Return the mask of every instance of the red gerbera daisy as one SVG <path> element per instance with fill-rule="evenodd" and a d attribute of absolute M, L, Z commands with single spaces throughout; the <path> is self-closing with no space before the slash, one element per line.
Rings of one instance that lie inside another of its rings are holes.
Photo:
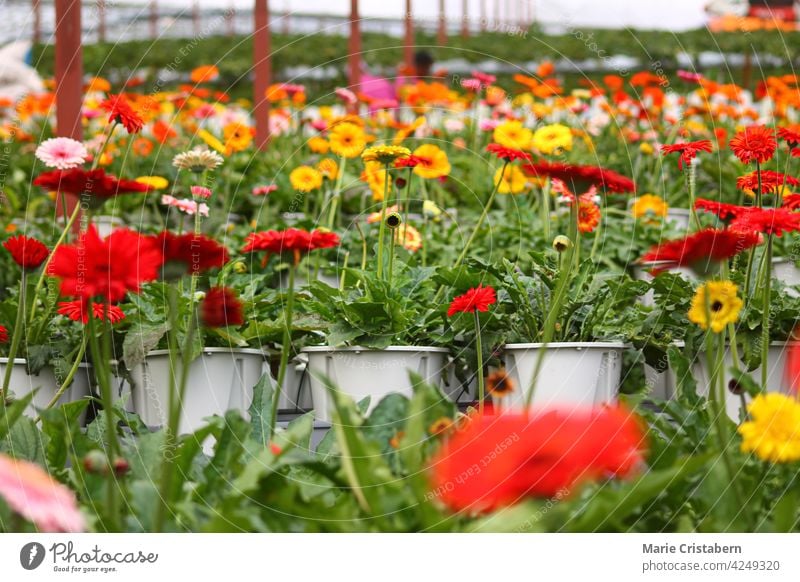
<path fill-rule="evenodd" d="M 106 199 L 120 194 L 136 192 L 144 193 L 150 189 L 147 185 L 133 180 L 118 179 L 110 174 L 106 174 L 104 169 L 86 170 L 79 168 L 68 170 L 58 170 L 42 173 L 33 181 L 35 185 L 51 190 L 78 195 L 86 193 L 90 195 L 101 203 Z"/>
<path fill-rule="evenodd" d="M 790 194 L 783 197 L 782 202 L 782 207 L 791 210 L 796 210 L 800 209 L 800 194 Z"/>
<path fill-rule="evenodd" d="M 790 127 L 782 127 L 778 129 L 777 134 L 778 138 L 782 139 L 792 148 L 800 144 L 800 126 L 795 125 Z"/>
<path fill-rule="evenodd" d="M 775 235 L 779 237 L 785 232 L 795 232 L 800 231 L 800 213 L 796 213 L 784 208 L 753 208 L 748 212 L 736 218 L 729 226 L 730 229 L 739 232 L 751 233 L 755 232 L 764 234 Z"/>
<path fill-rule="evenodd" d="M 523 170 L 530 175 L 539 177 L 544 176 L 559 179 L 570 185 L 573 191 L 584 191 L 593 185 L 610 192 L 619 193 L 635 191 L 635 185 L 632 180 L 611 170 L 594 166 L 583 166 L 560 163 L 550 163 L 545 161 L 522 166 Z"/>
<path fill-rule="evenodd" d="M 4 326 L 0 325 L 0 344 L 9 342 L 8 341 L 8 332 L 6 328 Z"/>
<path fill-rule="evenodd" d="M 57 313 L 65 316 L 74 321 L 79 321 L 86 324 L 89 318 L 88 303 L 85 299 L 80 299 L 67 302 L 60 302 L 58 308 Z M 122 320 L 125 316 L 123 311 L 116 305 L 108 305 L 107 318 L 106 317 L 106 305 L 102 303 L 92 302 L 92 316 L 98 320 L 107 319 L 112 325 Z"/>
<path fill-rule="evenodd" d="M 156 246 L 162 251 L 164 258 L 163 272 L 164 278 L 168 279 L 185 275 L 197 275 L 210 269 L 223 267 L 229 260 L 229 255 L 227 249 L 213 239 L 202 234 L 189 233 L 178 235 L 165 231 L 155 237 Z"/>
<path fill-rule="evenodd" d="M 205 326 L 210 327 L 240 326 L 244 324 L 243 306 L 234 291 L 225 287 L 214 287 L 207 292 L 203 300 L 200 308 L 202 321 Z"/>
<path fill-rule="evenodd" d="M 712 144 L 710 140 L 701 140 L 691 142 L 663 145 L 661 147 L 661 151 L 664 156 L 673 153 L 679 153 L 678 167 L 682 170 L 685 163 L 688 166 L 700 151 L 707 152 L 712 152 Z"/>
<path fill-rule="evenodd" d="M 725 220 L 736 217 L 750 210 L 751 207 L 742 206 L 705 199 L 697 199 L 695 202 L 695 208 L 698 210 L 702 210 L 717 215 L 720 219 Z"/>
<path fill-rule="evenodd" d="M 774 131 L 764 126 L 756 125 L 747 127 L 742 131 L 738 132 L 731 140 L 729 146 L 738 159 L 744 163 L 749 163 L 753 161 L 763 163 L 772 158 L 777 147 Z"/>
<path fill-rule="evenodd" d="M 73 245 L 62 245 L 56 251 L 48 270 L 48 274 L 61 279 L 60 288 L 61 294 L 90 300 L 100 298 L 111 303 L 122 301 L 128 291 L 138 293 L 142 283 L 156 279 L 163 257 L 152 238 L 146 237 L 127 229 L 118 229 L 105 239 L 100 238 L 93 225 L 86 232 L 80 235 L 78 242 Z"/>
<path fill-rule="evenodd" d="M 721 261 L 730 259 L 745 250 L 759 243 L 759 236 L 753 232 L 740 232 L 732 230 L 720 230 L 708 228 L 700 231 L 678 240 L 670 241 L 655 246 L 641 258 L 641 263 L 657 263 L 652 270 L 657 273 L 666 270 L 681 267 L 689 267 L 702 274 L 712 272 Z"/>
<path fill-rule="evenodd" d="M 484 286 L 480 283 L 478 287 L 472 288 L 465 293 L 454 298 L 448 310 L 447 315 L 452 316 L 458 313 L 469 313 L 477 311 L 484 312 L 488 311 L 489 306 L 496 302 L 496 294 L 494 289 L 490 286 Z"/>
<path fill-rule="evenodd" d="M 791 176 L 778 172 L 766 170 L 761 170 L 761 183 L 762 193 L 766 194 L 770 194 L 777 191 L 786 184 L 794 186 L 800 185 L 800 180 Z M 754 171 L 746 175 L 737 178 L 737 189 L 745 191 L 747 190 L 754 191 L 758 190 L 758 172 Z"/>
<path fill-rule="evenodd" d="M 49 254 L 48 248 L 42 243 L 36 239 L 21 235 L 7 239 L 3 244 L 17 264 L 26 271 L 35 270 L 46 260 Z"/>
<path fill-rule="evenodd" d="M 109 123 L 116 122 L 122 124 L 130 135 L 140 132 L 144 125 L 144 121 L 141 117 L 131 106 L 128 100 L 122 95 L 111 95 L 109 98 L 100 103 L 100 107 L 110 114 L 108 119 Z"/>
<path fill-rule="evenodd" d="M 335 233 L 322 230 L 317 230 L 310 232 L 303 229 L 293 228 L 288 228 L 282 231 L 274 230 L 249 234 L 246 239 L 246 243 L 241 252 L 245 253 L 261 251 L 267 251 L 267 258 L 273 254 L 294 253 L 295 264 L 298 264 L 302 255 L 316 249 L 331 248 L 339 245 L 340 239 Z"/>
<path fill-rule="evenodd" d="M 507 160 L 510 162 L 519 159 L 530 161 L 531 159 L 531 154 L 524 152 L 520 150 L 506 147 L 496 143 L 490 143 L 486 149 L 488 152 L 492 153 L 499 159 Z"/>
<path fill-rule="evenodd" d="M 433 478 L 432 489 L 452 511 L 486 512 L 523 501 L 527 497 L 550 498 L 569 494 L 585 482 L 614 476 L 623 478 L 632 475 L 642 463 L 646 442 L 641 423 L 636 416 L 621 407 L 606 407 L 595 409 L 555 410 L 534 415 L 518 414 L 483 415 L 475 417 L 467 426 L 448 439 L 431 464 Z M 489 455 L 493 460 L 485 468 L 469 474 L 469 478 L 462 478 L 477 461 Z M 494 457 L 492 452 L 502 444 L 503 453 Z"/>

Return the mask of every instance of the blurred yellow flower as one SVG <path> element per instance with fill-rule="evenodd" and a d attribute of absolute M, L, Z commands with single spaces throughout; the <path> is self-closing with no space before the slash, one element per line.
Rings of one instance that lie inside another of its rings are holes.
<path fill-rule="evenodd" d="M 383 145 L 371 147 L 364 151 L 361 156 L 365 162 L 377 162 L 384 165 L 388 165 L 400 158 L 404 158 L 410 156 L 411 152 L 408 148 L 402 146 L 390 145 Z"/>
<path fill-rule="evenodd" d="M 337 180 L 340 174 L 339 166 L 335 160 L 331 158 L 323 158 L 317 165 L 317 169 L 323 176 L 325 178 L 329 180 Z"/>
<path fill-rule="evenodd" d="M 641 142 L 639 146 L 639 148 L 640 152 L 646 155 L 651 155 L 653 154 L 655 150 L 653 146 L 648 142 Z"/>
<path fill-rule="evenodd" d="M 647 217 L 651 218 L 658 217 L 664 217 L 667 215 L 668 207 L 667 203 L 659 196 L 651 194 L 644 194 L 635 199 L 631 207 L 631 212 L 634 217 L 638 219 Z"/>
<path fill-rule="evenodd" d="M 418 164 L 414 169 L 414 173 L 422 178 L 431 179 L 436 179 L 449 175 L 451 168 L 446 152 L 433 144 L 423 144 L 413 151 L 413 156 L 423 159 L 423 163 Z"/>
<path fill-rule="evenodd" d="M 521 122 L 510 120 L 499 125 L 494 129 L 493 136 L 493 141 L 505 147 L 520 150 L 526 150 L 530 148 L 533 132 L 529 129 L 524 127 Z"/>
<path fill-rule="evenodd" d="M 233 122 L 224 126 L 223 131 L 223 135 L 225 144 L 226 156 L 234 152 L 239 152 L 244 150 L 252 144 L 253 135 L 250 127 L 240 122 Z"/>
<path fill-rule="evenodd" d="M 767 393 L 756 396 L 747 408 L 752 420 L 743 423 L 738 430 L 742 437 L 741 451 L 752 452 L 765 462 L 788 463 L 800 460 L 800 402 L 795 398 L 779 393 Z"/>
<path fill-rule="evenodd" d="M 526 189 L 528 182 L 527 176 L 515 165 L 505 165 L 505 173 L 501 176 L 503 168 L 499 168 L 494 175 L 494 183 L 500 181 L 497 192 L 501 194 L 518 194 L 522 192 Z"/>
<path fill-rule="evenodd" d="M 729 323 L 736 323 L 744 302 L 737 296 L 738 288 L 735 284 L 729 281 L 709 281 L 698 288 L 694 296 L 688 313 L 688 317 L 690 321 L 700 326 L 703 330 L 708 330 L 709 324 L 714 333 L 721 333 Z"/>
<path fill-rule="evenodd" d="M 360 155 L 366 146 L 366 135 L 362 128 L 350 122 L 335 124 L 329 134 L 329 139 L 331 151 L 336 154 L 345 158 L 354 158 Z"/>
<path fill-rule="evenodd" d="M 166 178 L 159 176 L 140 176 L 135 179 L 135 181 L 146 185 L 152 189 L 157 190 L 161 190 L 166 188 L 169 186 L 169 182 Z"/>
<path fill-rule="evenodd" d="M 314 136 L 309 139 L 307 143 L 310 150 L 314 153 L 323 154 L 323 155 L 328 153 L 330 149 L 330 145 L 327 140 L 323 138 L 318 136 Z"/>
<path fill-rule="evenodd" d="M 366 182 L 370 188 L 374 201 L 382 201 L 385 194 L 384 192 L 387 173 L 383 165 L 377 162 L 367 162 L 360 177 L 361 181 Z M 392 184 L 390 179 L 388 182 L 388 192 L 391 192 Z"/>
<path fill-rule="evenodd" d="M 560 152 L 566 150 L 568 151 L 572 149 L 573 140 L 570 128 L 561 124 L 552 124 L 539 128 L 534 132 L 532 142 L 532 148 L 544 154 L 548 155 Z"/>
<path fill-rule="evenodd" d="M 399 230 L 400 236 L 400 244 L 409 252 L 413 253 L 419 250 L 423 246 L 422 238 L 418 230 L 414 227 L 405 223 Z"/>
<path fill-rule="evenodd" d="M 292 171 L 289 177 L 292 187 L 299 192 L 308 192 L 320 188 L 323 182 L 323 175 L 319 171 L 312 167 L 308 166 L 299 166 Z"/>
<path fill-rule="evenodd" d="M 197 135 L 206 145 L 215 150 L 221 154 L 227 154 L 225 144 L 221 141 L 215 136 L 207 130 L 201 128 L 197 133 Z"/>

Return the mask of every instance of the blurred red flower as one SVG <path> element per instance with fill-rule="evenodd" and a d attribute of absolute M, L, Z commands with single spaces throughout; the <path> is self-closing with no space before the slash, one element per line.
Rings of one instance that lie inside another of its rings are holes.
<path fill-rule="evenodd" d="M 141 117 L 131 106 L 128 100 L 122 95 L 111 95 L 109 98 L 100 103 L 100 108 L 109 112 L 108 123 L 116 122 L 122 124 L 130 135 L 140 132 L 144 125 L 144 121 Z"/>
<path fill-rule="evenodd" d="M 3 243 L 4 248 L 10 253 L 14 261 L 22 268 L 26 270 L 35 270 L 46 260 L 49 254 L 48 248 L 42 243 L 36 239 L 21 235 L 10 238 Z"/>
<path fill-rule="evenodd" d="M 115 196 L 120 194 L 134 192 L 147 192 L 150 188 L 143 183 L 132 180 L 118 179 L 110 174 L 106 174 L 104 169 L 86 170 L 79 168 L 68 170 L 56 170 L 42 173 L 33 181 L 35 185 L 51 190 L 79 195 L 85 193 L 101 199 Z"/>
<path fill-rule="evenodd" d="M 567 183 L 573 191 L 584 191 L 593 185 L 609 192 L 622 193 L 635 191 L 635 183 L 630 179 L 611 170 L 594 166 L 583 166 L 561 163 L 539 162 L 522 166 L 522 168 L 527 174 L 538 177 L 546 177 L 557 178 Z"/>
<path fill-rule="evenodd" d="M 695 202 L 695 208 L 698 210 L 702 210 L 717 215 L 720 219 L 725 220 L 736 217 L 741 214 L 748 212 L 752 208 L 750 207 L 742 206 L 705 199 L 697 199 Z"/>
<path fill-rule="evenodd" d="M 200 308 L 201 318 L 205 326 L 210 327 L 239 326 L 244 324 L 243 306 L 234 291 L 225 287 L 214 287 L 207 292 L 203 300 Z"/>
<path fill-rule="evenodd" d="M 777 191 L 786 184 L 796 186 L 800 185 L 800 180 L 791 176 L 778 172 L 766 170 L 761 170 L 761 192 L 769 194 Z M 758 189 L 758 172 L 755 171 L 743 176 L 738 177 L 736 185 L 739 190 L 750 190 L 754 192 Z"/>
<path fill-rule="evenodd" d="M 743 251 L 759 243 L 759 236 L 753 232 L 742 232 L 731 230 L 720 230 L 708 228 L 690 235 L 682 239 L 670 241 L 655 246 L 642 257 L 641 263 L 660 263 L 652 269 L 656 273 L 669 269 L 681 267 L 690 267 L 700 272 L 707 272 L 710 263 L 717 263 L 731 258 Z"/>
<path fill-rule="evenodd" d="M 58 306 L 57 313 L 65 316 L 74 321 L 79 321 L 86 324 L 89 318 L 88 301 L 83 299 L 66 302 L 60 302 Z M 118 307 L 114 305 L 108 305 L 107 318 L 106 316 L 106 305 L 102 303 L 92 302 L 92 314 L 95 319 L 100 320 L 107 319 L 112 325 L 125 318 L 124 312 Z"/>
<path fill-rule="evenodd" d="M 753 161 L 763 163 L 772 158 L 777 147 L 774 131 L 764 126 L 756 125 L 746 127 L 744 130 L 737 133 L 731 140 L 729 146 L 738 159 L 744 163 L 749 163 Z"/>
<path fill-rule="evenodd" d="M 661 151 L 664 156 L 673 153 L 679 153 L 678 167 L 682 170 L 685 163 L 688 166 L 697 155 L 698 152 L 712 152 L 712 144 L 710 140 L 700 140 L 698 141 L 674 144 L 666 144 L 661 146 Z"/>
<path fill-rule="evenodd" d="M 6 328 L 4 326 L 0 325 L 0 343 L 7 343 L 8 341 L 8 332 Z"/>
<path fill-rule="evenodd" d="M 266 259 L 273 254 L 294 253 L 295 264 L 299 263 L 301 256 L 313 250 L 335 247 L 339 245 L 340 239 L 335 233 L 323 230 L 315 230 L 311 232 L 296 228 L 288 228 L 282 231 L 273 230 L 249 234 L 245 240 L 245 245 L 242 250 L 243 253 L 266 251 L 267 255 Z"/>
<path fill-rule="evenodd" d="M 433 492 L 453 511 L 485 512 L 516 503 L 527 497 L 550 498 L 569 494 L 584 482 L 610 477 L 624 477 L 632 474 L 643 461 L 645 438 L 638 418 L 620 406 L 599 409 L 555 410 L 534 415 L 515 413 L 476 417 L 447 441 L 432 463 Z"/>
<path fill-rule="evenodd" d="M 100 238 L 94 226 L 90 226 L 86 232 L 81 234 L 77 244 L 59 246 L 48 269 L 48 274 L 60 279 L 60 294 L 89 300 L 100 298 L 111 303 L 122 301 L 128 291 L 138 293 L 142 283 L 156 279 L 164 258 L 151 237 L 146 237 L 127 229 L 118 229 L 105 239 Z"/>
<path fill-rule="evenodd" d="M 465 293 L 453 299 L 447 313 L 448 316 L 452 316 L 458 313 L 469 313 L 477 311 L 484 312 L 488 311 L 489 306 L 496 302 L 496 294 L 494 289 L 490 286 L 486 286 L 478 285 L 478 287 L 472 288 Z"/>
<path fill-rule="evenodd" d="M 222 268 L 229 260 L 229 254 L 225 247 L 206 235 L 190 233 L 178 235 L 165 231 L 154 237 L 156 245 L 162 252 L 164 259 L 164 272 L 167 278 L 172 278 L 173 273 L 177 278 L 187 274 L 197 275 L 213 268 Z"/>
<path fill-rule="evenodd" d="M 778 129 L 777 133 L 777 137 L 784 140 L 790 147 L 794 147 L 800 144 L 800 126 L 795 125 L 791 127 L 782 127 Z"/>
<path fill-rule="evenodd" d="M 800 231 L 800 213 L 796 213 L 786 208 L 765 208 L 761 209 L 753 208 L 746 213 L 739 216 L 730 223 L 729 229 L 733 231 L 749 233 L 756 232 L 780 237 L 785 232 L 795 232 Z"/>
<path fill-rule="evenodd" d="M 507 160 L 510 162 L 519 159 L 530 161 L 531 159 L 531 154 L 515 149 L 502 146 L 496 143 L 490 143 L 486 149 L 488 152 L 492 153 L 499 159 Z"/>

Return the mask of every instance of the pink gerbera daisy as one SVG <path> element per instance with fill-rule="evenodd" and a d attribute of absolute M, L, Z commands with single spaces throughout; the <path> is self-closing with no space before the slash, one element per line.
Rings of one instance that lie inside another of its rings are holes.
<path fill-rule="evenodd" d="M 252 189 L 252 194 L 255 196 L 266 196 L 278 189 L 277 185 L 271 184 L 272 185 L 257 186 Z"/>
<path fill-rule="evenodd" d="M 38 465 L 22 460 L 17 460 L 0 453 L 0 495 L 12 510 L 35 525 L 39 530 L 47 532 L 78 532 L 86 530 L 85 520 L 78 508 L 74 493 L 54 479 Z"/>
<path fill-rule="evenodd" d="M 85 146 L 81 142 L 65 137 L 58 137 L 46 140 L 39 145 L 35 152 L 36 157 L 48 167 L 64 170 L 75 168 L 83 164 L 88 156 L 88 152 Z"/>
<path fill-rule="evenodd" d="M 192 195 L 196 198 L 201 198 L 205 199 L 210 198 L 212 194 L 211 190 L 205 187 L 201 186 L 197 186 L 195 185 L 190 188 Z"/>

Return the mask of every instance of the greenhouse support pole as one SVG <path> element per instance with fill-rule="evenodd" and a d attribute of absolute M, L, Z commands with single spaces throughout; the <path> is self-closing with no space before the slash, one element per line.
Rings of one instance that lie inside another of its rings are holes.
<path fill-rule="evenodd" d="M 348 61 L 349 67 L 349 84 L 351 90 L 357 91 L 359 87 L 361 78 L 360 62 L 361 58 L 361 36 L 359 10 L 358 0 L 351 0 L 350 28 L 349 49 Z"/>
<path fill-rule="evenodd" d="M 447 43 L 447 32 L 446 23 L 445 4 L 445 0 L 439 0 L 438 30 L 437 37 L 437 43 L 441 46 L 445 46 Z"/>
<path fill-rule="evenodd" d="M 158 36 L 158 8 L 156 0 L 151 0 L 149 8 L 149 19 L 150 35 L 151 39 L 156 39 Z"/>
<path fill-rule="evenodd" d="M 253 98 L 256 129 L 256 146 L 261 150 L 265 149 L 270 138 L 269 123 L 269 102 L 266 97 L 266 93 L 271 81 L 271 39 L 268 0 L 255 0 L 254 17 L 253 63 L 254 77 L 254 93 Z"/>
<path fill-rule="evenodd" d="M 41 11 L 40 0 L 32 0 L 33 22 L 33 43 L 38 45 L 41 41 Z"/>
<path fill-rule="evenodd" d="M 55 0 L 56 19 L 55 74 L 56 111 L 57 132 L 59 136 L 82 140 L 81 112 L 83 91 L 82 83 L 83 71 L 81 37 L 81 0 Z"/>
<path fill-rule="evenodd" d="M 404 62 L 407 70 L 410 74 L 414 67 L 414 60 L 413 56 L 414 52 L 414 25 L 412 15 L 412 0 L 406 0 L 405 4 L 406 6 L 404 18 L 405 28 L 404 55 Z"/>
<path fill-rule="evenodd" d="M 98 0 L 97 3 L 98 31 L 98 41 L 102 43 L 106 42 L 106 0 Z"/>
<path fill-rule="evenodd" d="M 469 37 L 469 21 L 468 4 L 468 0 L 462 0 L 462 19 L 461 34 L 463 38 Z"/>

